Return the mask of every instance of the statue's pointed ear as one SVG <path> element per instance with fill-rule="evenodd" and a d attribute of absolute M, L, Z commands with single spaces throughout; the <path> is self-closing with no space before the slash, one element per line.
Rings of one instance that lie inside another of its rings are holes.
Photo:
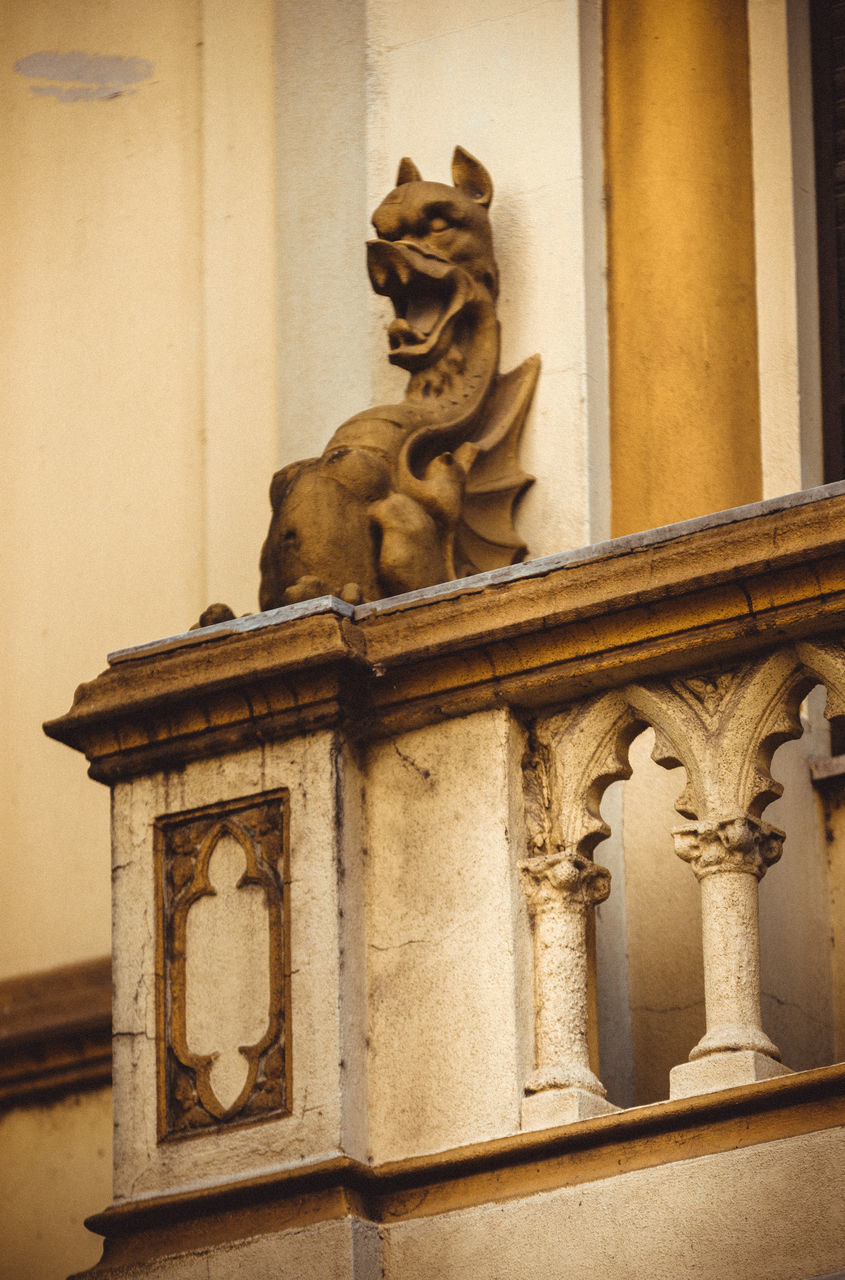
<path fill-rule="evenodd" d="M 417 167 L 410 158 L 404 157 L 400 162 L 395 185 L 400 186 L 413 181 L 422 181 L 421 175 Z"/>
<path fill-rule="evenodd" d="M 493 185 L 489 174 L 482 164 L 458 145 L 454 152 L 452 162 L 453 185 L 470 198 L 486 207 L 490 205 L 493 195 Z"/>

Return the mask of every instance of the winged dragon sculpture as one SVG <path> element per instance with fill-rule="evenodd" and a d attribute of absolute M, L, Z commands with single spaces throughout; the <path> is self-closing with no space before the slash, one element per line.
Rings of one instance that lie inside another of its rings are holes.
<path fill-rule="evenodd" d="M 320 457 L 288 464 L 273 477 L 270 491 L 272 519 L 261 557 L 260 608 L 265 610 L 331 593 L 355 605 L 519 561 L 527 550 L 513 527 L 513 504 L 532 480 L 519 467 L 516 448 L 540 368 L 539 356 L 532 356 L 508 374 L 499 374 L 500 333 L 496 310 L 498 276 L 488 211 L 494 190 L 486 168 L 459 146 L 452 157 L 452 185 L 424 181 L 411 159 L 401 160 L 396 186 L 376 209 L 372 220 L 378 238 L 367 243 L 368 272 L 374 291 L 391 299 L 395 315 L 388 329 L 389 360 L 410 374 L 402 402 L 374 407 L 352 417 L 337 429 Z M 200 623 L 232 616 L 225 606 L 210 606 Z"/>

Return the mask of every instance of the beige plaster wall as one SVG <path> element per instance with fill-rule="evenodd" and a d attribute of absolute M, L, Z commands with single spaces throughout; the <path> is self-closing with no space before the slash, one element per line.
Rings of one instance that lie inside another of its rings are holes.
<path fill-rule="evenodd" d="M 276 72 L 278 201 L 277 206 L 279 339 L 277 352 L 279 461 L 285 463 L 320 453 L 337 426 L 372 402 L 369 332 L 370 292 L 363 241 L 370 235 L 366 159 L 369 142 L 368 109 L 368 41 L 366 0 L 276 0 Z"/>
<path fill-rule="evenodd" d="M 670 1069 L 684 1060 L 705 1030 L 699 889 L 692 871 L 675 856 L 671 830 L 682 822 L 673 805 L 684 786 L 684 769 L 664 770 L 650 758 L 655 736 L 650 729 L 637 738 L 629 751 L 633 774 L 627 782 L 615 784 L 601 807 L 614 832 L 610 840 L 596 849 L 595 859 L 612 870 L 611 897 L 597 909 L 598 987 L 602 1078 L 613 1102 L 626 1107 L 668 1098 Z"/>
<path fill-rule="evenodd" d="M 0 570 L 4 598 L 0 706 L 10 745 L 2 766 L 3 883 L 7 901 L 16 903 L 0 934 L 0 975 L 52 966 L 108 951 L 107 796 L 85 779 L 79 761 L 41 736 L 40 721 L 64 709 L 76 683 L 100 670 L 107 650 L 186 627 L 211 598 L 228 597 L 237 609 L 254 607 L 267 482 L 275 460 L 275 357 L 272 6 L 257 0 L 235 11 L 213 0 L 70 6 L 51 0 L 22 5 L 7 1 L 0 11 L 4 53 L 1 81 L 3 191 L 0 197 L 0 235 L 14 249 L 3 256 L 0 337 L 4 364 L 0 398 L 4 459 L 4 526 Z M 79 52 L 111 58 L 112 84 L 100 64 L 73 67 L 61 59 Z"/>
<path fill-rule="evenodd" d="M 112 1092 L 106 1088 L 45 1106 L 13 1110 L 0 1119 L 0 1240 L 0 1277 L 4 1280 L 63 1280 L 69 1273 L 94 1264 L 100 1256 L 103 1241 L 83 1227 L 83 1218 L 104 1208 L 111 1198 Z"/>
<path fill-rule="evenodd" d="M 841 937 L 841 903 L 834 915 L 834 880 L 829 867 L 830 848 L 826 837 L 822 801 L 811 783 L 809 761 L 827 758 L 830 750 L 829 726 L 824 718 L 825 692 L 820 688 L 813 691 L 802 708 L 803 738 L 782 745 L 774 755 L 772 775 L 784 785 L 784 795 L 766 810 L 766 819 L 787 832 L 782 858 L 768 872 L 760 887 L 761 991 L 764 1028 L 781 1050 L 784 1063 L 796 1071 L 842 1059 L 835 1043 L 836 1021 L 833 968 Z"/>
<path fill-rule="evenodd" d="M 606 176 L 608 182 L 614 531 L 620 533 L 822 483 L 822 475 L 813 135 L 808 0 L 749 0 L 746 5 L 697 0 L 674 6 L 607 1 L 605 22 Z"/>
<path fill-rule="evenodd" d="M 759 364 L 761 451 L 764 497 L 772 497 L 822 483 L 821 418 L 813 119 L 808 0 L 748 0 L 749 79 L 751 112 L 754 195 L 754 226 Z"/>

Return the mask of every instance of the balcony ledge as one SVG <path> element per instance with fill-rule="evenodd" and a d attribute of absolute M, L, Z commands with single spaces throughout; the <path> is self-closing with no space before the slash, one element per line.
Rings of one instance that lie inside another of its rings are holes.
<path fill-rule="evenodd" d="M 237 620 L 111 654 L 108 671 L 78 689 L 70 712 L 44 725 L 48 735 L 86 753 L 92 778 L 109 782 L 269 739 L 342 724 L 351 735 L 376 737 L 502 705 L 528 709 L 562 703 L 648 675 L 701 668 L 748 656 L 785 641 L 836 632 L 845 620 L 845 481 L 353 608 L 331 597 Z"/>
<path fill-rule="evenodd" d="M 211 1187 L 186 1188 L 174 1193 L 118 1203 L 86 1221 L 90 1229 L 106 1236 L 103 1264 L 107 1267 L 142 1263 L 170 1254 L 351 1215 L 372 1221 L 395 1223 L 513 1199 L 665 1165 L 838 1127 L 845 1123 L 845 1063 L 692 1098 L 657 1103 L 544 1131 L 518 1134 L 451 1150 L 372 1166 L 338 1152 L 325 1159 Z"/>

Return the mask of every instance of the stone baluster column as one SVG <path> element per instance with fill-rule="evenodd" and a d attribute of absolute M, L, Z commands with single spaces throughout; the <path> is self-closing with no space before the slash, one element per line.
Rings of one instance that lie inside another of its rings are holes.
<path fill-rule="evenodd" d="M 671 1070 L 670 1097 L 681 1097 L 773 1077 L 789 1072 L 780 1062 L 780 1051 L 763 1031 L 761 1018 L 758 901 L 758 883 L 767 870 L 781 855 L 784 833 L 747 815 L 712 825 L 701 824 L 675 831 L 676 853 L 691 865 L 701 886 L 702 933 L 706 1015 L 706 1033 L 690 1053 L 690 1061 Z"/>
<path fill-rule="evenodd" d="M 535 1069 L 526 1083 L 522 1109 L 522 1129 L 543 1128 L 618 1110 L 605 1099 L 606 1090 L 590 1068 L 588 1040 L 588 971 L 587 914 L 609 895 L 610 873 L 585 856 L 561 851 L 529 858 L 519 864 L 533 928 L 535 1014 Z"/>

